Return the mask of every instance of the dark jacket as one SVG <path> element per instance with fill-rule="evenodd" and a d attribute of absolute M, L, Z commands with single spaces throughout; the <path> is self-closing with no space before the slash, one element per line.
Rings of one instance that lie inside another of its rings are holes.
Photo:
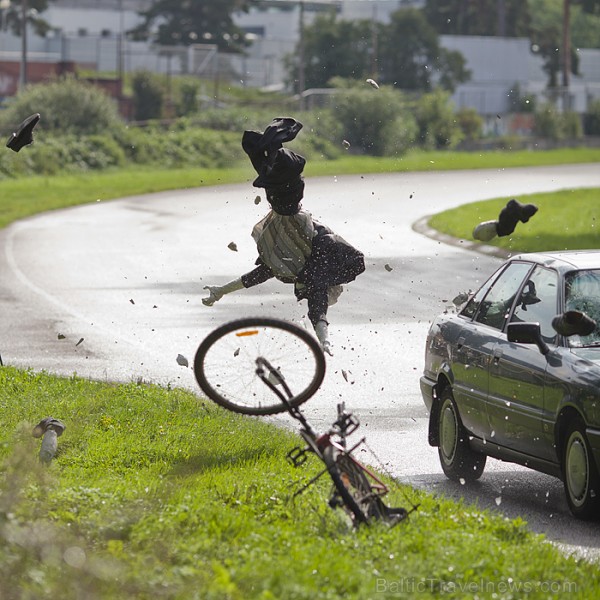
<path fill-rule="evenodd" d="M 308 315 L 313 325 L 320 320 L 326 320 L 328 304 L 327 295 L 327 289 L 332 286 L 349 283 L 365 270 L 364 255 L 345 240 L 327 227 L 315 221 L 314 222 L 317 233 L 313 240 L 311 255 L 307 259 L 303 268 L 295 281 L 279 278 L 286 283 L 299 283 L 305 286 L 295 286 L 295 294 L 298 300 L 307 299 L 309 308 Z M 259 258 L 256 262 L 257 268 L 242 276 L 243 287 L 251 287 L 259 284 L 275 276 L 270 268 Z"/>

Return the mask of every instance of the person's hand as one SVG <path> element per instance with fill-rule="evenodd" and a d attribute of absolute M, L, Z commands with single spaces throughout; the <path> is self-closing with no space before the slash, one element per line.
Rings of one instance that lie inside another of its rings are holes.
<path fill-rule="evenodd" d="M 202 303 L 206 306 L 213 306 L 214 303 L 222 298 L 223 294 L 220 286 L 204 286 L 204 290 L 208 290 L 209 296 L 202 299 Z"/>

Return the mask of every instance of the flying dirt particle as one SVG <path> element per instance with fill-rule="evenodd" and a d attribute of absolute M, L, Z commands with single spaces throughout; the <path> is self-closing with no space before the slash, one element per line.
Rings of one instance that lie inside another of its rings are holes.
<path fill-rule="evenodd" d="M 254 204 L 256 205 L 260 204 L 261 200 L 261 199 L 260 195 L 257 195 L 254 200 Z"/>
<path fill-rule="evenodd" d="M 133 299 L 131 299 L 129 300 L 132 305 L 136 304 L 135 303 Z"/>
<path fill-rule="evenodd" d="M 237 348 L 234 352 L 233 356 L 236 357 L 238 356 L 240 352 L 240 348 Z"/>
<path fill-rule="evenodd" d="M 385 269 L 389 272 L 393 270 L 393 266 L 392 268 L 389 264 L 386 263 L 385 265 Z"/>
<path fill-rule="evenodd" d="M 342 142 L 342 144 L 345 149 L 349 149 L 351 145 L 349 141 L 345 139 Z"/>
<path fill-rule="evenodd" d="M 57 337 L 58 337 L 59 340 L 65 339 L 67 337 L 63 334 L 59 333 Z"/>
<path fill-rule="evenodd" d="M 377 82 L 370 78 L 365 81 L 370 84 L 374 89 L 379 89 L 379 84 L 378 86 Z"/>
<path fill-rule="evenodd" d="M 237 246 L 235 242 L 230 242 L 227 247 L 231 250 L 237 252 L 238 250 Z"/>
<path fill-rule="evenodd" d="M 181 354 L 178 354 L 176 360 L 177 364 L 184 367 L 188 367 L 189 364 L 187 358 Z"/>
<path fill-rule="evenodd" d="M 80 338 L 78 342 L 77 341 L 76 346 L 79 346 L 84 340 L 83 336 L 82 338 Z"/>

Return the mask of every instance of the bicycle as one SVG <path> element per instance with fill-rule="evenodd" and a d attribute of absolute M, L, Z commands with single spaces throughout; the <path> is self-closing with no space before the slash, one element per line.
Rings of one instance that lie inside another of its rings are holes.
<path fill-rule="evenodd" d="M 312 454 L 324 463 L 325 469 L 294 493 L 295 497 L 317 481 L 323 474 L 328 473 L 333 483 L 333 490 L 328 504 L 332 508 L 342 507 L 356 526 L 377 518 L 393 525 L 407 518 L 409 511 L 403 508 L 389 508 L 382 500 L 389 490 L 382 480 L 353 456 L 353 452 L 367 443 L 364 437 L 348 449 L 346 438 L 359 428 L 358 418 L 346 410 L 343 402 L 338 404 L 338 417 L 328 431 L 320 435 L 316 433 L 298 407 L 314 395 L 325 377 L 325 356 L 317 340 L 305 330 L 290 322 L 274 318 L 250 317 L 229 322 L 215 329 L 201 342 L 194 359 L 194 373 L 199 386 L 208 397 L 221 406 L 236 413 L 259 416 L 271 415 L 287 411 L 300 425 L 300 435 L 307 446 L 293 448 L 286 457 L 297 468 Z M 291 389 L 299 390 L 295 395 Z"/>

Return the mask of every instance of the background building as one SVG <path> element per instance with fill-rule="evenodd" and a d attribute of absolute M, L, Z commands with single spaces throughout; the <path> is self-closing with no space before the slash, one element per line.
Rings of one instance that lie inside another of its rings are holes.
<path fill-rule="evenodd" d="M 309 25 L 322 10 L 335 10 L 341 20 L 366 19 L 387 22 L 394 11 L 408 6 L 419 7 L 424 3 L 419 0 L 266 0 L 257 8 L 234 16 L 235 23 L 247 32 L 253 43 L 244 56 L 218 52 L 215 46 L 201 44 L 188 47 L 157 46 L 144 42 L 131 42 L 125 33 L 141 22 L 139 12 L 147 8 L 153 0 L 54 0 L 43 15 L 53 28 L 44 39 L 28 32 L 27 58 L 30 81 L 40 80 L 48 74 L 67 71 L 75 66 L 99 72 L 131 72 L 142 69 L 169 74 L 190 74 L 202 77 L 217 77 L 222 81 L 231 80 L 246 86 L 282 90 L 287 84 L 282 58 L 296 51 L 302 25 Z M 470 81 L 457 87 L 453 99 L 458 107 L 473 107 L 482 115 L 504 114 L 514 110 L 514 92 L 545 99 L 547 80 L 541 57 L 531 51 L 529 40 L 524 38 L 441 36 L 442 46 L 462 53 L 472 74 Z M 588 102 L 600 97 L 600 50 L 579 49 L 581 76 L 573 76 L 568 91 L 568 106 L 579 112 L 585 112 Z M 0 32 L 0 96 L 12 96 L 18 88 L 19 65 L 22 60 L 21 39 L 5 30 Z"/>

